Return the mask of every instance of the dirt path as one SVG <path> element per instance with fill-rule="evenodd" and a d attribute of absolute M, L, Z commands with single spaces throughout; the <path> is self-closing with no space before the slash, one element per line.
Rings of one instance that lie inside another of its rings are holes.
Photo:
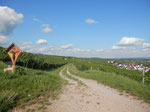
<path fill-rule="evenodd" d="M 77 81 L 72 80 L 68 78 L 62 74 L 62 72 L 64 69 L 60 72 L 60 76 L 68 81 L 70 84 L 65 87 L 64 90 L 63 94 L 60 95 L 59 99 L 53 101 L 52 103 L 53 104 L 49 106 L 46 111 L 51 112 L 150 112 L 150 105 L 145 103 L 140 102 L 142 101 L 137 100 L 130 96 L 120 95 L 120 93 L 116 90 L 108 87 L 101 84 L 98 84 L 96 81 L 79 78 L 73 75 L 67 70 L 67 74 L 68 74 L 76 78 L 77 78 L 85 84 L 86 86 L 80 85 L 82 86 L 79 86 Z"/>

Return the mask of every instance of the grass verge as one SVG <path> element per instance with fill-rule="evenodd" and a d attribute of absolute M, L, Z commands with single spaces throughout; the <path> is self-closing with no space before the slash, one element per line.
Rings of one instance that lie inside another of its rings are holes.
<path fill-rule="evenodd" d="M 23 107 L 26 105 L 30 105 L 33 103 L 37 103 L 40 99 L 42 102 L 44 98 L 50 98 L 48 97 L 55 98 L 58 93 L 60 92 L 63 81 L 58 74 L 59 74 L 59 72 L 62 68 L 63 67 L 54 70 L 52 71 L 45 71 L 29 69 L 24 69 L 26 68 L 21 67 L 14 72 L 16 73 L 4 73 L 3 70 L 6 66 L 7 65 L 0 61 L 0 110 L 1 112 L 5 112 L 10 109 L 14 107 L 19 105 L 19 106 Z M 30 102 L 31 101 L 33 102 Z"/>

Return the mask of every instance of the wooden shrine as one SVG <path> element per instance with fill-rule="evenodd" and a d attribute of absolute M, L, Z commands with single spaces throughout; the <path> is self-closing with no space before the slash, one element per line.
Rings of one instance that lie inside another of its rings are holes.
<path fill-rule="evenodd" d="M 21 51 L 13 42 L 6 50 L 6 54 L 7 52 L 10 57 L 12 62 L 12 67 L 13 71 L 15 71 L 15 67 L 16 61 L 21 52 Z"/>

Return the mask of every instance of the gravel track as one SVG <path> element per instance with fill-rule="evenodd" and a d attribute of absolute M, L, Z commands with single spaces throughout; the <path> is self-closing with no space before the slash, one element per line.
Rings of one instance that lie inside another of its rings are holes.
<path fill-rule="evenodd" d="M 59 74 L 63 79 L 68 80 L 69 84 L 63 88 L 63 92 L 59 97 L 58 99 L 54 100 L 50 106 L 48 106 L 46 111 L 49 112 L 150 112 L 150 104 L 144 103 L 143 101 L 135 99 L 134 97 L 130 96 L 126 96 L 125 94 L 121 95 L 120 96 L 120 92 L 115 89 L 103 85 L 96 82 L 97 81 L 91 80 L 83 79 L 73 75 L 69 72 L 68 67 L 67 70 L 67 74 L 71 75 L 72 77 L 79 78 L 77 79 L 81 81 L 85 84 L 79 86 L 77 81 L 75 81 L 64 76 L 62 72 L 65 68 L 61 70 L 61 71 Z"/>

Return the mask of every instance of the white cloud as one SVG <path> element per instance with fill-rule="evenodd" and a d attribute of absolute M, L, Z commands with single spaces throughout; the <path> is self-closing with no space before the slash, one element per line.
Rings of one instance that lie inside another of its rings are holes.
<path fill-rule="evenodd" d="M 20 49 L 23 50 L 28 50 L 32 48 L 34 48 L 34 45 L 33 47 L 32 42 L 22 42 L 20 45 Z"/>
<path fill-rule="evenodd" d="M 97 49 L 96 52 L 100 52 L 104 51 L 104 49 Z"/>
<path fill-rule="evenodd" d="M 49 33 L 53 31 L 52 30 L 49 26 L 51 25 L 48 24 L 42 24 L 42 27 L 45 27 L 41 30 L 45 33 Z"/>
<path fill-rule="evenodd" d="M 85 57 L 93 57 L 110 58 L 118 58 L 123 57 L 121 58 L 134 57 L 146 57 L 150 56 L 150 50 L 148 49 L 135 49 L 137 50 L 133 49 L 118 49 L 118 51 L 116 46 L 116 50 L 110 49 L 104 49 L 104 51 L 102 52 L 98 52 L 95 50 L 83 49 L 75 48 L 71 48 L 73 47 L 66 49 L 60 47 L 62 46 L 35 46 L 33 47 L 28 48 L 30 49 L 25 49 L 25 51 L 33 53 L 37 53 L 51 55 L 68 56 Z M 101 51 L 100 49 L 99 51 Z"/>
<path fill-rule="evenodd" d="M 34 46 L 30 45 L 26 45 L 24 46 L 20 46 L 20 49 L 23 50 L 28 50 L 32 48 L 34 48 Z"/>
<path fill-rule="evenodd" d="M 21 45 L 31 45 L 33 43 L 31 42 L 22 42 Z"/>
<path fill-rule="evenodd" d="M 81 49 L 75 48 L 70 50 L 73 52 L 89 52 L 91 50 L 87 49 Z"/>
<path fill-rule="evenodd" d="M 61 48 L 66 49 L 70 48 L 74 45 L 70 44 L 68 44 L 66 45 L 60 46 Z"/>
<path fill-rule="evenodd" d="M 21 23 L 23 18 L 23 14 L 15 12 L 16 11 L 12 9 L 5 6 L 0 6 L 0 35 L 7 35 L 11 33 L 19 23 Z"/>
<path fill-rule="evenodd" d="M 40 19 L 34 18 L 33 17 L 33 21 L 38 22 L 39 20 Z"/>
<path fill-rule="evenodd" d="M 123 46 L 132 45 L 140 45 L 144 40 L 144 39 L 133 37 L 124 37 L 120 40 L 121 41 L 116 44 L 117 45 Z"/>
<path fill-rule="evenodd" d="M 41 39 L 37 41 L 36 44 L 47 44 L 47 40 Z"/>
<path fill-rule="evenodd" d="M 48 51 L 48 47 L 43 47 L 45 46 L 41 47 L 37 49 L 36 48 L 36 52 L 40 53 L 45 52 L 45 53 Z"/>
<path fill-rule="evenodd" d="M 149 47 L 150 49 L 150 44 L 148 43 L 143 43 L 144 41 L 145 40 L 141 38 L 131 37 L 124 37 L 119 41 L 121 42 L 116 43 L 113 47 L 112 45 L 112 49 L 109 49 L 107 53 L 111 56 L 109 57 L 113 57 L 117 58 L 119 57 L 123 58 L 127 57 L 125 58 L 130 57 L 148 57 L 150 56 L 150 52 L 148 51 L 150 51 Z M 106 54 L 105 55 L 106 57 Z"/>
<path fill-rule="evenodd" d="M 117 46 L 113 46 L 112 48 L 113 50 L 126 49 L 126 47 Z"/>
<path fill-rule="evenodd" d="M 140 45 L 138 44 L 135 45 L 135 44 L 131 46 L 132 45 L 119 45 L 113 44 L 115 45 L 111 47 L 113 48 L 104 49 L 100 49 L 94 50 L 86 49 L 74 48 L 72 44 L 70 44 L 59 46 L 46 46 L 48 45 L 42 46 L 33 46 L 31 42 L 26 42 L 22 44 L 26 46 L 21 47 L 25 49 L 25 51 L 33 53 L 37 53 L 51 55 L 68 56 L 85 57 L 93 57 L 110 58 L 119 58 L 136 57 L 149 57 L 150 55 L 150 48 L 148 43 L 143 43 L 144 38 L 143 40 L 142 38 Z M 45 42 L 41 41 L 37 41 L 37 43 L 41 44 L 42 43 L 47 43 L 47 41 Z"/>
<path fill-rule="evenodd" d="M 87 18 L 85 22 L 88 24 L 97 24 L 98 22 L 92 19 L 88 18 L 88 20 Z"/>
<path fill-rule="evenodd" d="M 5 45 L 9 43 L 9 40 L 6 36 L 0 35 L 0 45 Z"/>
<path fill-rule="evenodd" d="M 143 48 L 150 48 L 150 43 L 143 43 Z"/>

